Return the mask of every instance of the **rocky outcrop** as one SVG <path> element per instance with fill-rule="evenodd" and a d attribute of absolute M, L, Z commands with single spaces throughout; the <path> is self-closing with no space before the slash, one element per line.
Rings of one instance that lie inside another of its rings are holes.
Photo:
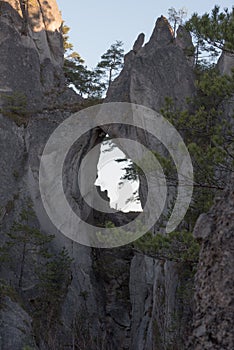
<path fill-rule="evenodd" d="M 193 44 L 191 35 L 184 27 L 180 25 L 177 30 L 176 43 L 183 51 L 187 59 L 190 66 L 193 67 L 195 62 L 195 57 L 194 53 L 195 49 Z"/>
<path fill-rule="evenodd" d="M 143 37 L 138 38 L 132 50 L 125 57 L 125 64 L 123 69 L 118 78 L 112 83 L 107 95 L 107 101 L 123 101 L 135 103 L 149 107 L 159 112 L 165 104 L 165 98 L 170 97 L 174 100 L 177 107 L 181 107 L 185 105 L 186 98 L 191 96 L 195 93 L 194 78 L 193 72 L 186 58 L 184 51 L 186 48 L 191 47 L 191 40 L 187 32 L 185 40 L 184 30 L 180 28 L 178 32 L 178 38 L 174 42 L 173 31 L 165 17 L 160 17 L 157 21 L 154 31 L 148 43 L 142 48 L 138 47 L 138 40 L 142 46 Z"/>
<path fill-rule="evenodd" d="M 228 350 L 234 348 L 234 339 L 232 330 L 234 321 L 233 292 L 233 277 L 234 255 L 233 247 L 234 245 L 234 190 L 234 177 L 232 180 L 227 188 L 221 198 L 217 198 L 217 202 L 208 214 L 201 216 L 196 225 L 194 232 L 195 237 L 201 241 L 200 261 L 198 267 L 195 283 L 196 288 L 195 293 L 195 315 L 194 313 L 193 335 L 188 349 L 201 350 L 206 350 L 210 349 L 215 350 Z"/>
<path fill-rule="evenodd" d="M 12 301 L 10 297 L 6 297 L 3 302 L 4 306 L 2 310 L 0 308 L 0 349 L 3 350 L 10 350 L 8 349 L 21 350 L 27 348 L 32 348 L 36 350 L 37 348 L 33 338 L 32 325 L 32 320 L 30 316 L 26 312 L 16 301 Z"/>
<path fill-rule="evenodd" d="M 11 103 L 19 104 L 19 97 L 24 96 L 27 109 L 32 110 L 40 110 L 55 103 L 55 92 L 62 94 L 64 90 L 63 59 L 64 52 L 62 34 L 61 30 L 62 26 L 62 19 L 55 0 L 44 1 L 2 0 L 0 3 L 0 53 L 1 57 L 0 68 L 0 105 L 6 102 L 5 94 L 11 98 Z"/>
<path fill-rule="evenodd" d="M 227 75 L 231 76 L 233 74 L 234 66 L 234 54 L 229 53 L 223 51 L 219 59 L 217 64 L 217 68 L 222 75 Z M 223 114 L 228 121 L 233 125 L 233 131 L 234 129 L 233 111 L 234 109 L 234 96 L 230 96 L 232 97 L 227 100 L 226 100 L 222 107 L 223 107 Z"/>
<path fill-rule="evenodd" d="M 217 66 L 217 67 L 221 74 L 225 74 L 230 75 L 232 71 L 234 68 L 234 54 L 232 53 L 225 52 L 223 51 L 218 61 Z"/>
<path fill-rule="evenodd" d="M 144 38 L 141 33 L 135 43 L 132 50 L 125 57 L 124 67 L 118 78 L 112 83 L 108 91 L 106 102 L 113 102 L 124 101 L 143 105 L 149 107 L 158 112 L 165 106 L 165 98 L 171 96 L 177 108 L 185 108 L 186 97 L 192 97 L 195 93 L 194 75 L 192 69 L 193 63 L 190 56 L 193 48 L 190 35 L 180 26 L 177 37 L 174 41 L 173 31 L 166 18 L 162 17 L 157 20 L 155 28 L 149 42 L 142 47 Z M 152 349 L 159 350 L 171 348 L 178 349 L 182 348 L 183 341 L 189 333 L 189 325 L 191 318 L 190 306 L 181 308 L 178 295 L 180 287 L 181 278 L 174 264 L 169 262 L 155 260 L 141 255 L 135 255 L 131 262 L 130 277 L 130 292 L 132 308 L 131 315 L 131 327 L 129 349 Z M 110 126 L 106 132 L 113 137 L 131 137 L 139 142 L 156 151 L 163 152 L 157 140 L 142 130 L 134 130 L 130 127 Z M 147 193 L 147 188 L 144 179 L 140 177 L 140 196 L 143 204 Z M 123 149 L 127 156 L 129 150 Z"/>
<path fill-rule="evenodd" d="M 1 166 L 0 181 L 5 186 L 0 186 L 1 206 L 0 210 L 1 226 L 1 242 L 7 239 L 6 235 L 13 223 L 19 219 L 21 210 L 31 197 L 37 217 L 32 223 L 46 235 L 54 234 L 55 238 L 50 244 L 51 251 L 55 253 L 66 247 L 73 260 L 71 278 L 61 305 L 59 320 L 53 341 L 55 350 L 76 347 L 87 349 L 165 349 L 173 343 L 175 349 L 181 348 L 177 339 L 184 329 L 180 322 L 175 332 L 174 317 L 178 310 L 177 295 L 179 280 L 173 264 L 159 261 L 134 253 L 130 247 L 105 251 L 81 246 L 65 237 L 53 227 L 44 210 L 41 202 L 38 185 L 38 174 L 41 155 L 48 137 L 59 124 L 70 116 L 70 112 L 63 109 L 65 105 L 70 103 L 69 96 L 62 95 L 63 110 L 57 109 L 35 113 L 27 123 L 16 125 L 13 118 L 0 115 L 0 130 Z M 58 85 L 54 79 L 56 74 L 61 71 L 60 46 L 61 34 L 59 30 L 60 20 L 53 2 L 43 3 L 42 10 L 38 8 L 39 23 L 35 26 L 33 20 L 36 9 L 29 8 L 28 20 L 25 26 L 23 10 L 13 2 L 1 2 L 3 11 L 0 20 L 5 35 L 1 35 L 1 49 L 5 55 L 0 64 L 2 90 L 21 91 L 33 100 L 33 109 L 45 96 L 45 92 L 62 84 L 63 79 L 58 78 Z M 149 43 L 143 46 L 144 36 L 140 35 L 131 52 L 126 56 L 124 69 L 120 76 L 113 84 L 108 93 L 108 101 L 125 101 L 143 104 L 158 110 L 162 107 L 166 96 L 171 96 L 177 99 L 177 105 L 182 107 L 182 100 L 194 93 L 193 74 L 183 51 L 173 40 L 171 30 L 165 18 L 160 18 Z M 18 319 L 19 327 L 24 329 L 23 325 L 25 318 L 30 326 L 24 331 L 27 336 L 35 328 L 35 321 L 30 313 L 33 309 L 32 305 L 37 294 L 37 279 L 32 267 L 33 256 L 29 256 L 27 262 L 20 292 L 18 286 L 18 267 L 15 263 L 10 272 L 5 263 L 1 267 L 1 278 L 17 290 L 28 313 Z M 68 194 L 69 199 L 81 203 L 77 192 L 77 171 L 82 158 L 105 136 L 103 130 L 96 128 L 76 143 L 69 155 L 65 168 L 65 185 L 72 190 Z M 94 161 L 87 165 L 87 173 L 85 187 L 85 195 L 96 200 L 93 194 L 93 189 L 96 178 L 99 150 L 97 149 Z M 15 349 L 20 348 L 23 342 L 18 337 L 14 337 L 15 329 L 6 325 L 4 331 L 4 345 L 13 340 Z M 51 345 L 46 344 L 45 335 L 41 334 L 37 342 L 38 349 L 51 350 Z M 124 136 L 129 130 L 121 128 L 111 128 L 109 136 Z M 92 221 L 93 212 L 86 206 L 81 205 L 83 218 Z M 129 217 L 111 214 L 111 219 L 119 223 L 138 214 L 133 212 Z M 152 142 L 146 134 L 140 132 L 139 136 L 145 144 Z M 43 64 L 47 67 L 45 75 L 50 78 L 48 83 L 41 78 Z M 20 261 L 20 252 L 15 251 L 13 262 Z M 98 214 L 94 220 L 101 219 Z M 56 95 L 52 95 L 52 102 Z M 18 80 L 13 79 L 14 74 Z"/>
<path fill-rule="evenodd" d="M 19 93 L 25 94 L 32 110 L 43 109 L 23 124 L 15 123 L 14 117 L 0 115 L 0 147 L 1 151 L 0 194 L 0 240 L 3 245 L 14 221 L 18 221 L 22 210 L 31 198 L 36 216 L 30 223 L 45 235 L 54 234 L 55 238 L 49 244 L 50 254 L 55 254 L 65 247 L 72 259 L 71 270 L 65 292 L 60 302 L 56 329 L 49 344 L 45 336 L 46 328 L 34 340 L 35 326 L 34 304 L 38 293 L 37 287 L 38 277 L 33 269 L 33 253 L 27 259 L 20 289 L 18 281 L 20 253 L 16 248 L 11 255 L 12 267 L 5 260 L 1 265 L 1 277 L 11 289 L 5 292 L 4 301 L 0 300 L 0 350 L 19 349 L 28 346 L 42 350 L 78 349 L 137 350 L 181 350 L 189 332 L 191 300 L 185 306 L 181 300 L 181 276 L 175 263 L 151 258 L 134 251 L 130 246 L 108 250 L 94 249 L 80 245 L 67 238 L 55 229 L 45 212 L 41 201 L 38 183 L 40 159 L 47 140 L 56 127 L 71 115 L 69 105 L 80 99 L 65 89 L 62 70 L 63 50 L 61 31 L 61 18 L 55 1 L 0 1 L 0 92 L 9 94 L 12 98 Z M 144 35 L 140 34 L 131 51 L 126 56 L 123 71 L 110 87 L 106 101 L 126 101 L 144 105 L 158 111 L 164 106 L 166 96 L 175 100 L 176 107 L 183 108 L 186 98 L 195 95 L 194 75 L 191 67 L 193 63 L 189 54 L 192 45 L 190 37 L 181 26 L 174 40 L 172 29 L 165 18 L 161 16 L 149 41 L 144 47 Z M 229 273 L 230 265 L 227 239 L 230 234 L 227 223 L 218 220 L 218 211 L 231 218 L 231 206 L 224 206 L 224 201 L 205 220 L 207 229 L 197 227 L 203 241 L 200 266 L 197 277 L 199 287 L 196 298 L 197 309 L 194 321 L 195 328 L 192 342 L 200 349 L 203 341 L 209 350 L 210 333 L 223 346 L 232 346 L 226 324 L 230 323 L 229 296 L 225 299 L 220 287 L 229 288 L 227 278 L 223 278 L 222 271 Z M 97 221 L 103 226 L 108 218 L 117 225 L 136 217 L 136 213 L 101 216 L 83 203 L 77 190 L 78 169 L 82 159 L 93 147 L 103 140 L 106 132 L 113 137 L 133 136 L 153 149 L 157 149 L 158 144 L 144 132 L 134 134 L 135 130 L 117 125 L 111 128 L 95 128 L 74 144 L 64 167 L 64 185 L 68 199 L 78 205 L 83 218 L 90 222 Z M 99 191 L 94 192 L 99 152 L 98 147 L 92 163 L 86 165 L 85 196 L 96 202 Z M 219 333 L 213 318 L 207 315 L 211 308 L 215 318 L 227 312 Z M 221 298 L 216 310 L 206 293 L 210 293 L 214 299 Z M 104 210 L 109 205 L 106 195 L 102 193 Z M 143 199 L 146 191 L 142 184 L 141 193 Z M 55 103 L 62 105 L 63 109 L 55 108 Z M 216 279 L 220 281 L 220 286 L 214 284 Z M 226 343 L 222 343 L 226 332 Z M 216 286 L 212 292 L 211 285 Z"/>
<path fill-rule="evenodd" d="M 144 43 L 145 37 L 144 33 L 140 33 L 133 46 L 133 52 L 136 54 L 142 47 Z"/>

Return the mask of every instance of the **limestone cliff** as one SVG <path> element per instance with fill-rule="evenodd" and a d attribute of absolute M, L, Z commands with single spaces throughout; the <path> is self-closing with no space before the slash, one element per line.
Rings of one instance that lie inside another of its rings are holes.
<path fill-rule="evenodd" d="M 0 282 L 4 281 L 5 285 L 0 284 L 0 350 L 20 350 L 29 348 L 40 350 L 88 349 L 125 350 L 182 350 L 191 330 L 192 310 L 191 295 L 185 304 L 179 295 L 183 280 L 175 263 L 151 258 L 134 251 L 131 246 L 109 250 L 94 249 L 80 245 L 68 239 L 54 228 L 44 210 L 40 197 L 38 182 L 40 158 L 47 140 L 56 127 L 71 115 L 71 103 L 81 100 L 66 90 L 62 71 L 63 59 L 63 46 L 61 32 L 61 18 L 55 1 L 10 1 L 0 1 L 0 92 L 11 96 L 20 93 L 25 94 L 34 113 L 25 123 L 15 123 L 13 116 L 0 114 L 0 184 L 0 243 L 4 246 L 13 223 L 19 221 L 22 208 L 26 208 L 30 199 L 36 214 L 30 221 L 30 225 L 45 235 L 54 234 L 55 238 L 49 244 L 49 251 L 54 257 L 64 246 L 73 260 L 53 323 L 47 323 L 51 313 L 38 320 L 38 276 L 34 269 L 35 251 L 28 253 L 23 274 L 19 283 L 20 264 L 22 257 L 19 248 L 14 248 L 7 260 L 1 261 Z M 163 105 L 166 97 L 173 97 L 178 108 L 183 108 L 186 98 L 196 94 L 191 54 L 191 37 L 180 26 L 176 40 L 173 36 L 172 31 L 166 19 L 162 16 L 157 22 L 149 42 L 144 46 L 144 35 L 140 34 L 131 52 L 126 55 L 123 71 L 110 87 L 106 101 L 124 101 L 138 103 L 152 108 L 158 112 Z M 202 234 L 204 227 L 198 226 L 199 235 L 204 237 L 197 280 L 196 307 L 193 341 L 199 350 L 203 341 L 210 346 L 209 334 L 217 341 L 228 333 L 229 326 L 222 324 L 220 334 L 215 335 L 217 317 L 227 310 L 225 322 L 229 323 L 229 300 L 221 292 L 222 287 L 229 289 L 228 280 L 220 275 L 218 268 L 230 270 L 228 238 L 231 233 L 227 222 L 218 218 L 220 209 L 223 216 L 231 216 L 232 196 L 227 195 L 208 217 L 208 222 L 215 220 L 214 231 Z M 69 190 L 68 197 L 78 205 L 86 220 L 100 220 L 100 215 L 95 216 L 91 209 L 83 204 L 77 190 L 77 175 L 81 160 L 92 148 L 103 140 L 107 129 L 95 128 L 74 144 L 64 168 L 64 182 Z M 93 163 L 87 165 L 85 196 L 95 200 L 93 189 L 96 178 L 99 153 L 97 148 Z M 123 137 L 132 133 L 130 129 L 117 126 L 108 129 L 109 136 Z M 153 148 L 159 146 L 146 133 L 138 133 L 139 140 Z M 220 305 L 216 308 L 211 305 L 212 297 L 217 298 L 221 295 Z M 211 283 L 219 281 L 214 293 L 206 282 L 206 276 Z M 127 220 L 123 213 L 112 220 L 121 221 Z M 210 307 L 214 312 L 215 320 L 209 317 Z M 231 342 L 229 335 L 224 346 L 229 346 Z M 38 265 L 45 257 L 36 258 Z M 222 252 L 218 247 L 217 242 L 222 245 Z M 223 232 L 222 237 L 218 235 L 219 229 Z M 227 268 L 222 264 L 227 261 Z M 51 299 L 50 312 L 53 307 Z M 214 262 L 214 268 L 209 266 Z M 145 190 L 143 185 L 142 196 Z"/>
<path fill-rule="evenodd" d="M 202 242 L 200 257 L 195 283 L 196 288 L 195 293 L 195 308 L 193 330 L 193 335 L 190 341 L 189 349 L 200 350 L 212 349 L 217 350 L 223 349 L 224 350 L 232 349 L 234 345 L 234 339 L 232 330 L 234 321 L 233 292 L 233 277 L 234 255 L 233 249 L 234 243 L 234 178 L 232 178 L 229 185 L 208 214 L 202 214 L 196 225 L 194 232 L 195 237 Z"/>
<path fill-rule="evenodd" d="M 166 18 L 162 17 L 157 20 L 154 31 L 148 43 L 144 46 L 135 48 L 126 55 L 124 68 L 118 78 L 112 84 L 107 95 L 107 101 L 125 101 L 140 104 L 151 108 L 159 112 L 165 103 L 165 97 L 172 97 L 177 107 L 182 107 L 185 103 L 186 98 L 191 96 L 195 93 L 194 78 L 193 72 L 191 66 L 188 62 L 185 52 L 187 47 L 191 49 L 192 43 L 188 33 L 185 34 L 180 27 L 178 31 L 178 39 L 174 41 L 172 30 Z"/>
<path fill-rule="evenodd" d="M 0 2 L 0 53 L 1 57 L 0 70 L 0 105 L 5 103 L 4 95 L 10 95 L 17 104 L 20 97 L 24 96 L 29 110 L 40 110 L 55 103 L 51 97 L 57 93 L 64 93 L 63 57 L 64 53 L 63 46 L 63 42 L 61 30 L 62 26 L 62 19 L 55 0 L 43 1 L 5 0 Z"/>
<path fill-rule="evenodd" d="M 14 220 L 19 220 L 20 211 L 31 197 L 39 220 L 34 219 L 34 225 L 48 234 L 55 233 L 55 238 L 51 245 L 52 252 L 57 252 L 65 245 L 73 259 L 71 281 L 61 307 L 60 322 L 57 326 L 56 337 L 51 339 L 56 349 L 72 348 L 72 343 L 82 338 L 84 349 L 163 349 L 174 343 L 177 348 L 181 348 L 182 334 L 186 335 L 185 327 L 180 324 L 174 328 L 174 316 L 181 307 L 176 300 L 179 281 L 172 263 L 160 262 L 142 255 L 135 255 L 129 247 L 103 251 L 83 247 L 67 239 L 54 229 L 44 211 L 40 198 L 38 184 L 38 173 L 40 158 L 46 141 L 54 129 L 70 115 L 69 111 L 56 109 L 34 114 L 27 124 L 17 126 L 12 119 L 1 115 L 0 141 L 1 147 L 1 165 L 4 170 L 0 173 L 1 218 L 2 232 L 8 232 Z M 113 84 L 108 94 L 108 100 L 122 100 L 145 104 L 157 110 L 162 106 L 165 96 L 176 97 L 179 106 L 183 99 L 194 92 L 194 80 L 192 71 L 182 48 L 173 42 L 169 25 L 165 19 L 161 17 L 157 22 L 154 32 L 148 44 L 142 48 L 143 34 L 139 37 L 133 51 L 127 55 L 125 66 L 120 76 Z M 52 75 L 50 82 L 54 86 L 54 72 L 60 73 L 62 59 L 54 55 L 61 38 L 59 31 L 60 19 L 56 19 L 54 24 L 47 27 L 40 19 L 39 31 L 33 27 L 30 19 L 25 27 L 21 10 L 4 1 L 0 24 L 8 33 L 1 46 L 6 58 L 1 63 L 1 68 L 5 75 L 1 75 L 2 88 L 22 91 L 33 98 L 44 97 L 49 84 L 43 84 L 39 78 L 43 62 L 48 61 L 48 76 Z M 23 287 L 20 293 L 28 313 L 21 309 L 12 310 L 12 304 L 9 300 L 4 300 L 5 310 L 1 315 L 2 323 L 7 314 L 9 319 L 14 319 L 11 328 L 7 323 L 0 333 L 1 339 L 1 350 L 9 350 L 9 344 L 17 350 L 27 345 L 52 350 L 51 343 L 47 344 L 43 334 L 35 341 L 33 334 L 35 330 L 35 320 L 30 313 L 32 306 L 28 301 L 33 302 L 37 294 L 35 277 L 32 268 L 33 256 L 29 256 L 22 283 Z M 96 144 L 102 140 L 105 134 L 102 129 L 95 129 L 74 145 L 67 168 L 67 182 L 69 186 L 74 187 L 81 158 Z M 97 150 L 96 161 L 88 165 L 86 181 L 87 196 L 92 196 L 92 190 L 96 177 L 96 170 L 99 154 Z M 14 288 L 18 290 L 17 283 L 18 267 L 14 266 L 11 271 L 3 264 L 1 274 L 2 278 Z M 21 59 L 28 63 L 17 76 L 17 82 L 14 81 L 11 66 L 15 67 L 15 75 L 21 65 Z M 111 136 L 123 136 L 128 130 L 110 129 Z M 23 324 L 27 322 L 29 326 L 16 331 L 16 323 Z M 83 215 L 87 218 L 91 215 L 89 210 L 83 208 Z M 14 261 L 20 261 L 20 252 L 15 251 Z M 15 55 L 9 53 L 9 48 L 20 52 Z M 124 91 L 130 86 L 127 98 L 123 96 Z M 142 134 L 145 143 L 150 142 L 146 135 Z M 3 233 L 2 242 L 8 238 Z M 141 81 L 141 92 L 137 83 Z M 22 27 L 28 29 L 22 34 Z M 77 196 L 73 188 L 72 196 Z M 29 86 L 31 80 L 35 86 Z M 48 17 L 53 15 L 48 11 Z M 172 65 L 177 67 L 174 71 Z M 39 11 L 40 18 L 43 14 Z M 32 69 L 28 72 L 30 65 Z"/>

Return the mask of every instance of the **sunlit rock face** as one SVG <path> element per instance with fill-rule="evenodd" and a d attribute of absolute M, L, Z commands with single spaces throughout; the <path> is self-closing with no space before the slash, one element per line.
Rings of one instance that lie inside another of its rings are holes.
<path fill-rule="evenodd" d="M 24 94 L 27 98 L 27 105 L 36 110 L 42 106 L 42 99 L 45 93 L 49 94 L 51 90 L 61 88 L 64 84 L 64 77 L 62 72 L 63 62 L 63 42 L 61 33 L 62 19 L 55 0 L 41 2 L 32 0 L 27 2 L 23 1 L 0 1 L 0 53 L 1 57 L 0 68 L 0 93 Z"/>
<path fill-rule="evenodd" d="M 42 1 L 32 0 L 27 1 L 13 0 L 3 0 L 2 3 L 1 15 L 4 19 L 8 18 L 8 24 L 13 18 L 14 25 L 19 33 L 21 33 L 22 44 L 37 49 L 41 64 L 47 57 L 53 64 L 62 66 L 63 62 L 63 46 L 61 36 L 62 17 L 55 0 Z M 23 5 L 24 3 L 28 3 L 28 5 Z"/>

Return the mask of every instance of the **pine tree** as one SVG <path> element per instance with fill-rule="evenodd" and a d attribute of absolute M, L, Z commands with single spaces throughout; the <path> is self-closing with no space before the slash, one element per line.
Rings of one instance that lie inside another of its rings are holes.
<path fill-rule="evenodd" d="M 91 70 L 86 66 L 84 61 L 79 54 L 75 51 L 73 51 L 73 44 L 69 42 L 69 34 L 70 28 L 63 23 L 63 36 L 65 57 L 64 62 L 64 71 L 67 83 L 67 85 L 73 85 L 77 91 L 82 97 L 93 98 L 101 98 L 104 90 L 105 90 L 105 84 L 101 82 L 100 71 L 97 69 Z"/>
<path fill-rule="evenodd" d="M 10 252 L 11 248 L 17 248 L 17 253 L 20 257 L 20 261 L 16 261 L 19 268 L 18 279 L 18 287 L 22 288 L 23 284 L 24 274 L 26 263 L 29 256 L 34 257 L 35 258 L 39 256 L 44 257 L 48 257 L 48 249 L 47 244 L 55 237 L 52 235 L 44 235 L 40 230 L 33 226 L 31 222 L 34 217 L 34 213 L 30 204 L 29 203 L 27 209 L 23 209 L 20 215 L 19 221 L 14 223 L 8 235 L 9 239 L 4 247 L 4 251 Z"/>
<path fill-rule="evenodd" d="M 216 57 L 220 54 L 220 50 L 228 53 L 233 54 L 234 52 L 234 7 L 229 11 L 227 7 L 221 12 L 219 6 L 215 6 L 211 12 L 211 14 L 205 13 L 204 15 L 200 16 L 195 12 L 186 24 L 186 28 L 192 33 L 197 47 L 197 62 L 200 54 L 204 56 L 204 52 L 210 56 L 211 58 Z"/>
<path fill-rule="evenodd" d="M 122 41 L 116 41 L 116 43 L 112 44 L 110 48 L 101 56 L 101 61 L 98 63 L 97 68 L 102 76 L 105 80 L 107 84 L 107 87 L 109 87 L 114 78 L 118 73 L 123 66 L 123 60 L 124 54 L 123 45 Z"/>

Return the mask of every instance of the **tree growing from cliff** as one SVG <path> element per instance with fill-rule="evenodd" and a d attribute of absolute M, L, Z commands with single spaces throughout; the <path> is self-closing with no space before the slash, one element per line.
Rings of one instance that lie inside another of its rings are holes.
<path fill-rule="evenodd" d="M 218 192 L 224 189 L 231 173 L 234 172 L 234 136 L 232 120 L 225 119 L 224 114 L 224 106 L 234 93 L 234 74 L 230 76 L 221 75 L 215 68 L 211 68 L 204 71 L 197 76 L 197 94 L 193 101 L 189 101 L 189 108 L 182 111 L 175 108 L 173 100 L 169 98 L 166 99 L 165 106 L 161 111 L 162 115 L 173 124 L 173 125 L 181 134 L 189 150 L 194 166 L 194 189 L 193 200 L 184 221 L 191 232 L 198 217 L 201 213 L 208 211 L 212 204 L 215 196 Z M 177 175 L 171 158 L 161 156 L 155 152 L 155 156 L 163 167 L 165 174 L 172 185 L 177 186 Z M 126 181 L 135 181 L 142 172 L 135 164 L 128 161 L 122 180 Z M 127 158 L 120 161 L 127 162 Z"/>
<path fill-rule="evenodd" d="M 73 50 L 73 44 L 69 40 L 69 36 L 70 28 L 64 24 L 62 29 L 63 33 L 64 51 L 65 55 L 64 60 L 64 71 L 66 79 L 68 85 L 74 86 L 76 90 L 82 97 L 93 98 L 101 98 L 105 89 L 105 84 L 101 82 L 100 71 L 97 69 L 91 70 L 84 64 L 85 62 L 77 52 Z"/>
<path fill-rule="evenodd" d="M 104 79 L 107 84 L 107 88 L 108 88 L 113 80 L 119 72 L 120 70 L 123 66 L 123 62 L 124 54 L 123 45 L 122 41 L 116 41 L 101 57 L 101 61 L 98 63 L 97 68 L 99 73 Z"/>
<path fill-rule="evenodd" d="M 178 25 L 182 25 L 183 24 L 183 20 L 186 18 L 187 14 L 187 9 L 184 7 L 178 10 L 177 10 L 173 7 L 172 7 L 168 9 L 168 18 L 171 23 L 173 27 L 174 38 L 176 36 L 176 32 Z"/>
<path fill-rule="evenodd" d="M 234 72 L 231 76 L 221 75 L 216 68 L 202 65 L 200 70 L 196 70 L 197 78 L 196 82 L 197 88 L 197 93 L 193 100 L 188 101 L 188 108 L 182 111 L 175 108 L 173 100 L 169 98 L 166 99 L 165 106 L 161 111 L 164 117 L 170 121 L 181 134 L 189 149 L 192 158 L 195 171 L 194 186 L 194 194 L 192 203 L 185 219 L 191 232 L 199 215 L 209 209 L 213 202 L 214 196 L 225 187 L 231 172 L 234 172 L 234 137 L 232 116 L 228 119 L 225 115 L 225 106 L 232 97 L 234 93 Z M 223 14 L 219 12 L 219 8 L 215 7 L 210 16 L 206 14 L 200 18 L 192 16 L 192 20 L 189 25 L 194 24 L 194 17 L 196 20 L 196 27 L 200 32 L 198 33 L 210 42 L 213 36 L 212 44 L 216 41 L 212 33 L 216 32 L 216 39 L 219 35 L 219 46 L 224 52 L 228 48 L 228 52 L 234 50 L 233 21 L 233 10 L 230 14 L 226 9 Z M 169 158 L 164 160 L 159 155 L 155 154 L 168 175 L 170 180 L 176 184 L 177 180 L 176 174 L 173 170 L 173 164 Z M 123 180 L 135 180 L 140 170 L 133 164 L 128 164 Z M 200 25 L 205 21 L 207 33 L 205 37 L 205 29 Z"/>
<path fill-rule="evenodd" d="M 27 261 L 30 256 L 35 258 L 35 256 L 47 257 L 48 252 L 47 245 L 54 237 L 53 235 L 45 235 L 37 228 L 32 226 L 31 222 L 35 215 L 30 204 L 29 203 L 27 208 L 22 210 L 19 221 L 14 223 L 8 235 L 9 239 L 4 247 L 4 250 L 10 253 L 13 248 L 17 249 L 17 256 L 19 253 L 19 261 L 17 261 L 17 265 L 19 269 L 18 276 L 18 287 L 22 289 L 25 272 L 25 268 Z"/>
<path fill-rule="evenodd" d="M 34 326 L 36 335 L 39 337 L 43 336 L 51 350 L 56 344 L 58 348 L 57 340 L 57 330 L 56 328 L 60 321 L 61 304 L 67 293 L 68 286 L 70 285 L 72 276 L 71 267 L 73 259 L 71 259 L 68 252 L 64 247 L 61 251 L 47 259 L 44 265 L 42 265 L 38 271 L 38 282 L 37 287 L 38 295 L 35 300 L 34 305 Z"/>

